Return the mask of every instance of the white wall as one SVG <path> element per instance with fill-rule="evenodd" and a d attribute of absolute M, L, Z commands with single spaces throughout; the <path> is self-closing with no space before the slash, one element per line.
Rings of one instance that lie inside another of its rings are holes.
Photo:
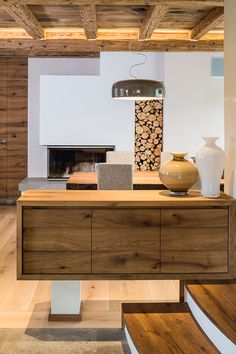
<path fill-rule="evenodd" d="M 225 145 L 226 157 L 225 180 L 225 192 L 236 199 L 236 70 L 235 66 L 236 58 L 236 43 L 235 39 L 236 27 L 236 2 L 231 0 L 225 0 L 225 70 Z"/>
<path fill-rule="evenodd" d="M 101 53 L 101 59 L 29 59 L 29 154 L 28 177 L 47 177 L 47 148 L 43 144 L 65 145 L 70 144 L 115 144 L 119 150 L 132 149 L 134 142 L 134 112 L 131 108 L 134 103 L 111 100 L 111 87 L 114 81 L 129 78 L 129 66 L 142 60 L 139 56 L 128 53 Z M 148 64 L 138 68 L 137 76 L 145 78 L 163 80 L 163 73 L 167 92 L 167 96 L 164 102 L 164 151 L 183 150 L 193 155 L 203 143 L 201 137 L 205 135 L 214 135 L 222 137 L 219 142 L 223 148 L 224 114 L 223 79 L 210 78 L 210 57 L 222 56 L 222 53 L 148 53 Z M 96 94 L 93 98 L 96 105 L 91 103 L 91 96 L 88 92 L 88 82 L 91 78 L 96 84 Z M 78 112 L 82 103 L 90 112 L 84 120 L 85 115 Z M 41 116 L 42 120 L 40 125 L 40 76 L 43 85 L 41 101 Z M 83 84 L 86 95 L 81 90 L 80 84 Z M 79 100 L 80 94 L 84 95 L 83 100 Z M 41 140 L 38 132 L 41 131 Z"/>
<path fill-rule="evenodd" d="M 84 76 L 41 76 L 40 91 L 40 145 L 115 145 L 117 150 L 133 150 L 134 140 L 134 101 L 118 101 L 112 100 L 111 95 L 112 77 L 106 76 Z"/>
<path fill-rule="evenodd" d="M 101 68 L 100 76 L 41 76 L 40 89 L 40 145 L 114 145 L 117 150 L 134 150 L 134 121 L 135 119 L 134 110 L 135 101 L 122 101 L 112 99 L 111 92 L 112 86 L 115 81 L 124 79 L 129 77 L 128 72 L 129 67 L 136 61 L 140 62 L 140 58 L 129 53 L 102 53 L 100 62 Z M 146 65 L 138 68 L 140 77 L 145 78 L 162 79 L 163 71 L 163 66 L 158 66 L 158 60 L 160 55 L 153 53 L 147 53 L 148 61 Z"/>
<path fill-rule="evenodd" d="M 167 94 L 164 103 L 164 137 L 163 142 L 165 151 L 184 151 L 189 152 L 191 156 L 194 156 L 197 150 L 203 145 L 202 136 L 220 136 L 219 145 L 224 148 L 224 78 L 211 78 L 211 57 L 223 56 L 223 53 L 165 53 L 165 60 L 164 79 Z"/>
<path fill-rule="evenodd" d="M 51 58 L 35 58 L 29 59 L 28 74 L 28 177 L 47 177 L 47 149 L 45 146 L 41 146 L 39 142 L 40 112 L 39 105 L 40 107 L 40 75 L 99 75 L 100 70 L 99 63 L 99 59 L 93 58 L 89 59 L 79 58 L 72 59 L 58 58 L 57 59 Z M 52 91 L 51 95 L 53 95 Z"/>
<path fill-rule="evenodd" d="M 112 84 L 116 81 L 129 78 L 129 66 L 144 60 L 138 56 L 130 53 L 101 53 L 99 72 L 96 58 L 93 66 L 81 67 L 80 61 L 77 65 L 70 66 L 71 59 L 63 59 L 64 63 L 60 64 L 61 58 L 57 62 L 43 61 L 49 59 L 30 59 L 29 66 L 29 166 L 28 176 L 33 177 L 47 177 L 47 150 L 45 145 L 80 145 L 109 144 L 116 145 L 117 150 L 132 150 L 134 146 L 134 102 L 125 102 L 112 100 L 111 95 Z M 164 53 L 146 53 L 148 58 L 147 64 L 134 70 L 135 74 L 142 78 L 163 80 Z M 91 85 L 96 89 L 91 93 Z M 39 105 L 41 113 L 39 117 Z"/>

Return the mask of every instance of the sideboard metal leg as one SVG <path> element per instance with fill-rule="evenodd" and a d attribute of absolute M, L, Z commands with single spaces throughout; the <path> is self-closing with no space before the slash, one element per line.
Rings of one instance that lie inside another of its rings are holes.
<path fill-rule="evenodd" d="M 80 281 L 52 281 L 51 296 L 51 308 L 49 316 L 49 321 L 81 321 L 81 310 L 80 287 Z"/>

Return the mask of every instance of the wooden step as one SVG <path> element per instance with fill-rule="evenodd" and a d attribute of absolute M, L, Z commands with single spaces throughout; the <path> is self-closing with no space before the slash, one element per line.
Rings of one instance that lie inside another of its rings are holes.
<path fill-rule="evenodd" d="M 217 284 L 213 283 L 208 284 L 203 282 L 194 282 L 185 286 L 187 290 L 195 302 L 212 323 L 229 339 L 236 345 L 236 280 L 234 283 L 230 282 L 221 282 Z"/>
<path fill-rule="evenodd" d="M 164 354 L 173 353 L 178 354 L 215 353 L 219 353 L 218 351 L 201 330 L 193 318 L 187 303 L 167 303 L 163 304 L 149 303 L 129 303 L 125 304 L 122 304 L 122 315 L 123 323 L 134 346 L 139 354 Z"/>

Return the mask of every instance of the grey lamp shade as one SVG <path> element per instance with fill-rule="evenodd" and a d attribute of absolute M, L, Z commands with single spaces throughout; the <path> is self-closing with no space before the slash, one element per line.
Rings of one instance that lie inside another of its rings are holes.
<path fill-rule="evenodd" d="M 131 100 L 159 100 L 165 98 L 165 88 L 162 82 L 151 80 L 146 80 L 137 79 L 133 80 L 118 81 L 113 84 L 112 89 L 112 98 L 116 99 Z"/>

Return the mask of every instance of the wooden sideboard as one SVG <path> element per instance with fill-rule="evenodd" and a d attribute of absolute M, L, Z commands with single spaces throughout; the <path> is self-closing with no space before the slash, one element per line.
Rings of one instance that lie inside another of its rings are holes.
<path fill-rule="evenodd" d="M 199 192 L 193 192 L 185 197 L 174 197 L 169 195 L 168 191 L 27 191 L 18 199 L 18 233 L 17 242 L 18 256 L 17 267 L 18 279 L 72 279 L 76 280 L 97 279 L 231 279 L 236 277 L 234 265 L 236 240 L 235 233 L 235 206 L 236 201 L 222 194 L 220 198 L 213 199 L 200 197 Z"/>

